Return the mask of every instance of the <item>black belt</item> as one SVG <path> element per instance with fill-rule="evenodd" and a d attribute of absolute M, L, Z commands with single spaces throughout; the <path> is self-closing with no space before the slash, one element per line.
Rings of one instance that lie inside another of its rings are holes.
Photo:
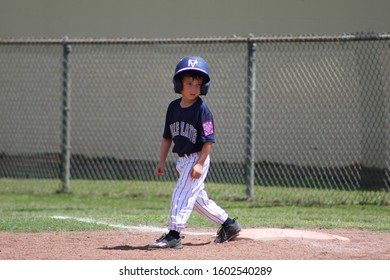
<path fill-rule="evenodd" d="M 179 153 L 178 156 L 181 157 L 188 157 L 192 154 L 183 154 Z"/>

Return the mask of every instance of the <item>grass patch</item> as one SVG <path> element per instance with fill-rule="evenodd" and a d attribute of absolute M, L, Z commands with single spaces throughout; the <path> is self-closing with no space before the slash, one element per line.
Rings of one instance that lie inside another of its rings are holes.
<path fill-rule="evenodd" d="M 26 180 L 0 179 L 0 231 L 29 232 L 54 231 L 91 231 L 113 229 L 106 226 L 69 220 L 57 220 L 49 217 L 61 215 L 82 218 L 88 218 L 114 224 L 122 224 L 130 226 L 147 225 L 165 227 L 167 223 L 172 187 L 175 183 L 132 181 L 72 181 L 72 187 L 68 193 L 58 193 L 59 182 L 55 180 Z M 295 189 L 285 192 L 277 188 L 260 188 L 256 191 L 256 195 L 252 200 L 247 201 L 244 187 L 241 194 L 236 192 L 233 196 L 226 196 L 226 189 L 236 189 L 237 186 L 214 184 L 207 184 L 208 194 L 233 217 L 238 216 L 241 224 L 245 227 L 276 227 L 299 228 L 357 228 L 380 231 L 390 231 L 390 207 L 379 201 L 387 201 L 387 193 L 381 195 L 369 193 L 373 196 L 369 203 L 360 203 L 363 199 L 356 199 L 356 193 L 353 199 L 343 192 L 325 191 L 328 198 L 334 196 L 345 202 L 337 204 L 329 204 L 322 199 L 324 190 L 303 190 Z M 189 225 L 195 227 L 218 227 L 194 212 L 189 221 Z"/>

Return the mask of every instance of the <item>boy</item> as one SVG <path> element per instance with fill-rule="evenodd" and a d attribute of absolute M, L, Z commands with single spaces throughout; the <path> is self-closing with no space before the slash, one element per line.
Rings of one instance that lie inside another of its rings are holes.
<path fill-rule="evenodd" d="M 175 93 L 182 94 L 181 98 L 172 101 L 168 107 L 163 135 L 160 150 L 160 160 L 155 169 L 155 175 L 162 176 L 164 172 L 165 164 L 172 142 L 174 146 L 172 152 L 179 155 L 176 166 L 180 176 L 172 195 L 169 223 L 168 227 L 169 233 L 164 235 L 154 243 L 149 245 L 149 249 L 162 248 L 172 248 L 179 249 L 183 248 L 181 241 L 180 233 L 190 216 L 193 209 L 213 222 L 221 225 L 214 242 L 220 243 L 229 241 L 239 234 L 241 228 L 236 219 L 230 219 L 225 211 L 212 200 L 208 196 L 204 188 L 204 182 L 208 172 L 210 161 L 209 155 L 212 145 L 215 141 L 213 117 L 206 103 L 198 96 L 207 94 L 210 83 L 209 69 L 205 60 L 200 57 L 185 56 L 177 65 L 173 79 Z"/>

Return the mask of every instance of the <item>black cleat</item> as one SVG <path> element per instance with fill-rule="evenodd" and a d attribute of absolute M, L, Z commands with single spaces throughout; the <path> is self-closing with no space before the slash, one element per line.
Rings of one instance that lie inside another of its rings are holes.
<path fill-rule="evenodd" d="M 237 236 L 241 230 L 241 226 L 240 225 L 236 220 L 238 218 L 234 218 L 234 223 L 229 225 L 224 226 L 222 225 L 219 230 L 218 230 L 216 239 L 213 241 L 216 243 L 220 243 L 227 242 L 231 240 Z"/>
<path fill-rule="evenodd" d="M 166 234 L 163 235 L 153 243 L 148 245 L 148 248 L 151 249 L 162 249 L 169 248 L 178 249 L 182 249 L 183 247 L 182 243 L 181 242 L 181 238 L 177 239 L 170 235 Z"/>

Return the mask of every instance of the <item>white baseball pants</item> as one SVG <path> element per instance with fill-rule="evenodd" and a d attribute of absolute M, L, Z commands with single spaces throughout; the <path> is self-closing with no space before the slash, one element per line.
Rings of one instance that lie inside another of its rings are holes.
<path fill-rule="evenodd" d="M 185 226 L 194 208 L 198 212 L 212 222 L 220 225 L 224 223 L 228 217 L 227 213 L 211 199 L 209 199 L 204 187 L 205 186 L 204 181 L 208 173 L 210 162 L 210 157 L 208 156 L 204 164 L 202 174 L 199 179 L 194 179 L 190 177 L 191 170 L 198 160 L 199 156 L 199 153 L 194 153 L 187 157 L 180 157 L 177 161 L 176 168 L 180 175 L 176 186 L 173 192 L 172 197 L 169 224 L 168 229 L 180 232 Z"/>

